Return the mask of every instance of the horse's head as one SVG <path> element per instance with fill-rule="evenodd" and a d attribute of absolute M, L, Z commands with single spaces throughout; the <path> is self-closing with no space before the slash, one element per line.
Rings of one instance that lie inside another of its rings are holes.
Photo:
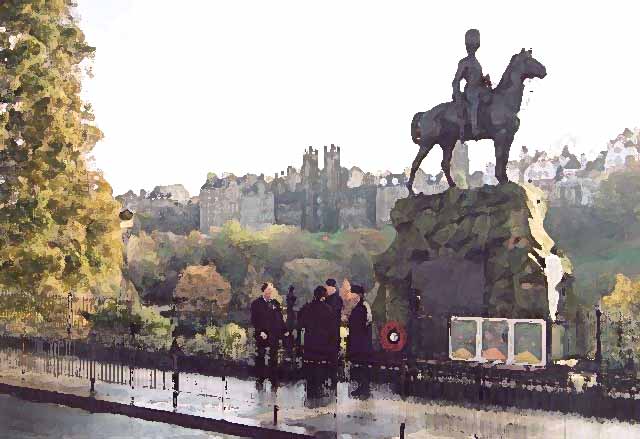
<path fill-rule="evenodd" d="M 543 78 L 547 75 L 545 66 L 542 64 L 532 56 L 532 50 L 526 50 L 523 48 L 521 52 L 515 55 L 512 60 L 512 67 L 513 71 L 519 73 L 521 80 L 536 78 Z"/>
<path fill-rule="evenodd" d="M 522 85 L 526 79 L 538 78 L 543 79 L 546 75 L 546 68 L 532 56 L 532 51 L 523 48 L 521 52 L 513 55 L 508 65 L 496 90 L 508 90 L 514 84 L 518 84 Z"/>

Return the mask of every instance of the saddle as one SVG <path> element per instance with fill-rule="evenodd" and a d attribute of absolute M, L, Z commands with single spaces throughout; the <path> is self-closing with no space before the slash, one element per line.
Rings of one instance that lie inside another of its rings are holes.
<path fill-rule="evenodd" d="M 481 93 L 480 99 L 480 103 L 485 104 L 487 104 L 491 102 L 493 93 L 492 83 L 489 74 L 488 74 L 483 77 L 483 84 L 485 87 L 485 89 L 483 93 Z"/>

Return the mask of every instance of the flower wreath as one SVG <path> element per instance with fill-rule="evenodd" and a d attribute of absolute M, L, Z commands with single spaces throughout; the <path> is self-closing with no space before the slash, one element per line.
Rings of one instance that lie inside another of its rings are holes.
<path fill-rule="evenodd" d="M 393 321 L 389 321 L 384 325 L 380 332 L 380 342 L 382 347 L 385 351 L 396 352 L 401 351 L 405 346 L 407 339 L 407 335 L 406 331 L 401 323 Z"/>

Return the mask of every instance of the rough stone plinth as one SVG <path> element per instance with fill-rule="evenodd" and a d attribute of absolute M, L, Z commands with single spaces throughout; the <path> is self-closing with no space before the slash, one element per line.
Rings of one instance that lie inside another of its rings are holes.
<path fill-rule="evenodd" d="M 424 195 L 398 200 L 391 213 L 392 222 L 397 232 L 395 240 L 387 251 L 377 258 L 374 265 L 376 278 L 381 286 L 373 309 L 378 321 L 398 320 L 419 329 L 425 337 L 435 339 L 428 350 L 446 350 L 447 338 L 446 321 L 451 315 L 514 318 L 549 318 L 548 289 L 544 266 L 554 244 L 543 228 L 546 205 L 543 193 L 534 187 L 509 183 L 504 185 L 488 186 L 465 190 L 452 188 L 441 194 Z M 420 297 L 418 310 L 412 314 L 412 297 Z M 566 274 L 572 272 L 567 259 L 562 261 Z"/>

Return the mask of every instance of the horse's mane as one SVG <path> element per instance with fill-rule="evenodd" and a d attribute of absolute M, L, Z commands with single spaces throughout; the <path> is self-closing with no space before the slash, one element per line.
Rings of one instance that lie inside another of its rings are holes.
<path fill-rule="evenodd" d="M 514 54 L 511 59 L 502 76 L 501 79 L 495 89 L 496 90 L 501 90 L 509 88 L 511 84 L 511 71 L 512 73 L 514 63 L 518 54 Z"/>

